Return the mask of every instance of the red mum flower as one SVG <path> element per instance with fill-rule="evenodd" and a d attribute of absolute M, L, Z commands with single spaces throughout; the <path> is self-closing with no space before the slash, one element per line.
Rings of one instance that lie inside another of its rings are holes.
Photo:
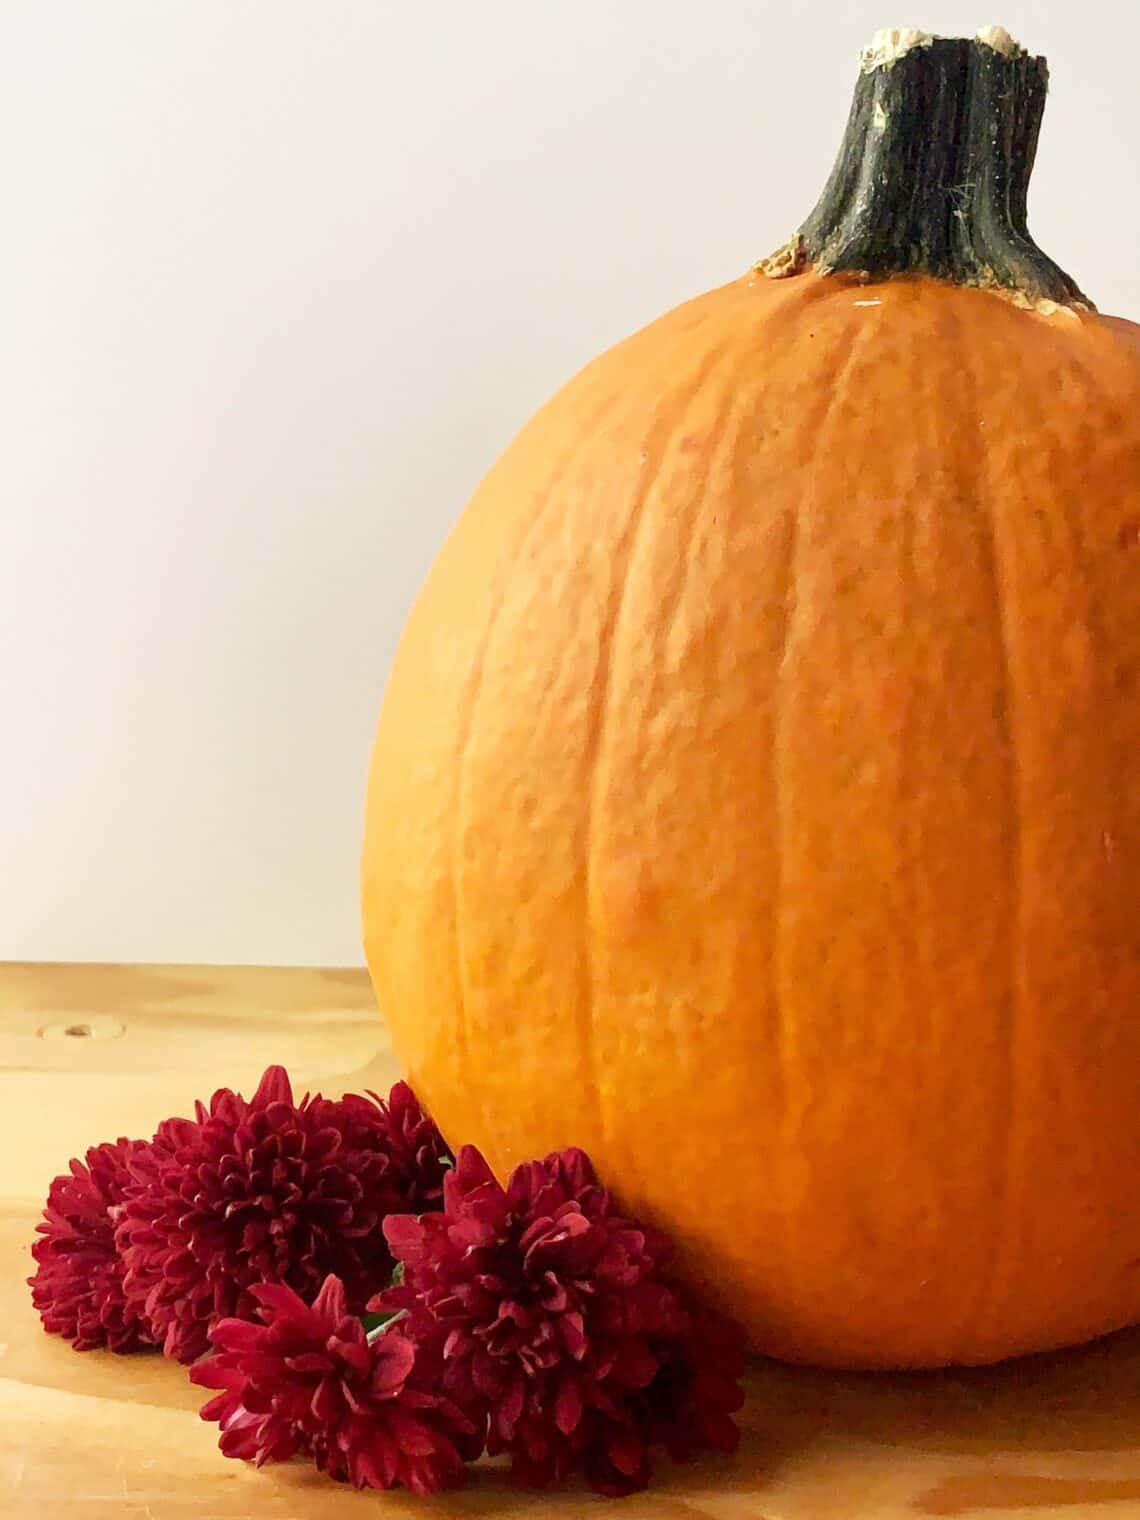
<path fill-rule="evenodd" d="M 409 1207 L 401 1171 L 388 1152 L 388 1121 L 367 1126 L 360 1118 L 360 1105 L 307 1097 L 296 1103 L 285 1070 L 270 1067 L 250 1101 L 224 1088 L 215 1093 L 208 1107 L 198 1103 L 195 1120 L 166 1120 L 150 1148 L 131 1166 L 135 1187 L 124 1206 L 116 1237 L 126 1270 L 124 1288 L 137 1313 L 147 1318 L 166 1355 L 188 1362 L 208 1350 L 210 1329 L 225 1317 L 252 1318 L 258 1304 L 251 1289 L 260 1282 L 283 1282 L 311 1300 L 331 1272 L 342 1281 L 350 1309 L 360 1310 L 376 1284 L 387 1280 L 393 1265 L 379 1225 L 387 1213 Z"/>
<path fill-rule="evenodd" d="M 140 1307 L 127 1301 L 123 1286 L 123 1266 L 115 1245 L 115 1227 L 131 1184 L 127 1163 L 147 1150 L 145 1142 L 122 1139 L 87 1150 L 85 1163 L 72 1159 L 69 1173 L 53 1179 L 42 1222 L 36 1227 L 40 1236 L 31 1249 L 38 1270 L 29 1280 L 34 1304 L 47 1330 L 71 1340 L 78 1351 L 108 1346 L 114 1352 L 126 1352 L 154 1343 Z"/>
<path fill-rule="evenodd" d="M 675 1338 L 656 1339 L 655 1350 L 662 1360 L 648 1387 L 608 1401 L 599 1397 L 583 1408 L 577 1428 L 567 1431 L 556 1406 L 553 1423 L 539 1411 L 523 1413 L 514 1442 L 513 1473 L 529 1486 L 544 1487 L 581 1465 L 592 1487 L 607 1496 L 619 1497 L 646 1486 L 650 1477 L 650 1451 L 661 1445 L 676 1462 L 690 1462 L 705 1449 L 730 1454 L 738 1448 L 741 1434 L 732 1416 L 745 1403 L 741 1381 L 746 1367 L 742 1336 L 737 1326 L 709 1312 L 686 1314 L 686 1329 Z"/>
<path fill-rule="evenodd" d="M 351 1094 L 329 1105 L 336 1125 L 341 1129 L 347 1152 L 387 1156 L 389 1185 L 401 1202 L 389 1212 L 420 1213 L 441 1208 L 444 1175 L 454 1164 L 454 1157 L 433 1120 L 424 1111 L 410 1086 L 401 1080 L 392 1087 L 387 1101 L 370 1092 L 367 1096 Z"/>
<path fill-rule="evenodd" d="M 737 1437 L 731 1414 L 741 1403 L 742 1340 L 735 1327 L 709 1320 L 707 1332 L 662 1274 L 672 1254 L 668 1238 L 619 1214 L 583 1152 L 572 1149 L 517 1168 L 504 1189 L 477 1150 L 467 1147 L 444 1182 L 444 1211 L 419 1218 L 393 1216 L 384 1223 L 389 1245 L 404 1267 L 404 1282 L 380 1294 L 371 1306 L 407 1312 L 403 1331 L 418 1342 L 440 1347 L 443 1390 L 468 1412 L 488 1419 L 488 1451 L 512 1453 L 514 1472 L 525 1482 L 544 1485 L 580 1469 L 602 1493 L 627 1493 L 647 1483 L 650 1447 L 661 1444 L 680 1459 L 703 1447 L 729 1448 Z"/>
<path fill-rule="evenodd" d="M 357 1487 L 388 1489 L 399 1483 L 417 1494 L 431 1493 L 460 1482 L 464 1459 L 476 1455 L 483 1441 L 478 1426 L 432 1386 L 439 1374 L 421 1360 L 414 1345 L 394 1328 L 369 1340 L 359 1319 L 349 1313 L 342 1283 L 330 1275 L 310 1308 L 284 1284 L 253 1287 L 261 1325 L 226 1318 L 213 1331 L 217 1353 L 197 1363 L 189 1375 L 196 1384 L 221 1391 L 201 1411 L 202 1418 L 219 1422 L 222 1453 L 262 1465 L 304 1453 L 322 1470 Z"/>
<path fill-rule="evenodd" d="M 692 1461 L 702 1449 L 731 1454 L 739 1447 L 740 1431 L 732 1417 L 744 1404 L 742 1381 L 746 1367 L 743 1335 L 735 1324 L 709 1311 L 689 1313 L 687 1330 L 671 1346 L 659 1373 L 645 1393 L 645 1417 L 652 1441 L 665 1447 L 675 1462 Z"/>

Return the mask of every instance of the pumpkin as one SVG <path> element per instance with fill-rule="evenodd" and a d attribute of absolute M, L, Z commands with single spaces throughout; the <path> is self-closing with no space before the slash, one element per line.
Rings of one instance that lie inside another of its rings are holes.
<path fill-rule="evenodd" d="M 1028 236 L 1024 207 L 1046 88 L 1045 64 L 994 30 L 967 41 L 882 33 L 864 55 L 840 158 L 814 212 L 777 256 L 660 318 L 589 365 L 534 416 L 481 483 L 421 589 L 390 673 L 370 773 L 363 869 L 366 956 L 399 1059 L 450 1138 L 479 1144 L 498 1170 L 572 1142 L 585 1147 L 626 1204 L 674 1233 L 680 1271 L 746 1324 L 755 1349 L 794 1361 L 865 1368 L 980 1363 L 1084 1340 L 1140 1319 L 1140 347 L 1132 324 L 1105 319 Z"/>

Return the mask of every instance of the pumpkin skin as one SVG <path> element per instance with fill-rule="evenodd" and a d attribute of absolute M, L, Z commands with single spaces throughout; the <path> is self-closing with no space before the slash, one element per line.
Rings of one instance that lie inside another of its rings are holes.
<path fill-rule="evenodd" d="M 745 1324 L 756 1348 L 790 1360 L 856 1368 L 980 1363 L 1086 1340 L 1140 1319 L 1140 351 L 1135 327 L 1069 308 L 1023 309 L 999 294 L 923 277 L 870 280 L 808 272 L 784 281 L 753 273 L 682 306 L 591 363 L 533 418 L 483 481 L 433 567 L 406 626 L 383 703 L 369 783 L 363 873 L 366 956 L 399 1059 L 449 1139 L 478 1144 L 498 1171 L 568 1143 L 584 1146 L 627 1207 L 673 1232 L 681 1271 Z"/>

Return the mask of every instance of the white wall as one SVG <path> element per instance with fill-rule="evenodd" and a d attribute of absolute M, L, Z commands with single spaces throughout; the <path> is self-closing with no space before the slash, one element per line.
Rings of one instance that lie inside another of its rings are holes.
<path fill-rule="evenodd" d="M 809 207 L 829 166 L 847 110 L 857 49 L 878 25 L 905 23 L 958 34 L 998 20 L 1053 60 L 1054 90 L 1032 206 L 1038 239 L 1109 309 L 1140 316 L 1137 195 L 1125 187 L 1138 169 L 1140 10 L 1121 3 L 928 4 L 900 16 L 876 0 L 785 5 L 729 0 L 0 0 L 0 957 L 357 962 L 356 861 L 363 780 L 375 711 L 399 628 L 422 573 L 477 478 L 535 403 L 594 352 L 685 296 L 732 276 L 783 238 Z"/>

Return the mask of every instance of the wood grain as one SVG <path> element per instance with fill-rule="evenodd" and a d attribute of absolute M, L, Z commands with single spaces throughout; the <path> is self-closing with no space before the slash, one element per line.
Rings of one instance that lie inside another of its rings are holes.
<path fill-rule="evenodd" d="M 87 1145 L 120 1134 L 141 1134 L 222 1083 L 248 1089 L 270 1060 L 286 1064 L 299 1084 L 329 1091 L 385 1085 L 395 1074 L 364 974 L 353 970 L 9 965 L 0 972 L 0 1513 L 16 1520 L 231 1520 L 332 1520 L 351 1515 L 580 1516 L 603 1508 L 580 1489 L 543 1497 L 515 1492 L 493 1466 L 478 1472 L 468 1490 L 427 1503 L 402 1495 L 354 1495 L 298 1465 L 256 1472 L 217 1454 L 214 1431 L 194 1416 L 201 1398 L 181 1369 L 158 1358 L 81 1354 L 42 1332 L 25 1287 L 33 1228 L 50 1178 Z M 768 1365 L 754 1369 L 740 1457 L 664 1474 L 658 1487 L 615 1508 L 624 1520 L 894 1520 L 968 1516 L 989 1520 L 1065 1520 L 1140 1516 L 1140 1332 L 1078 1350 L 986 1371 L 914 1376 L 839 1376 Z"/>

